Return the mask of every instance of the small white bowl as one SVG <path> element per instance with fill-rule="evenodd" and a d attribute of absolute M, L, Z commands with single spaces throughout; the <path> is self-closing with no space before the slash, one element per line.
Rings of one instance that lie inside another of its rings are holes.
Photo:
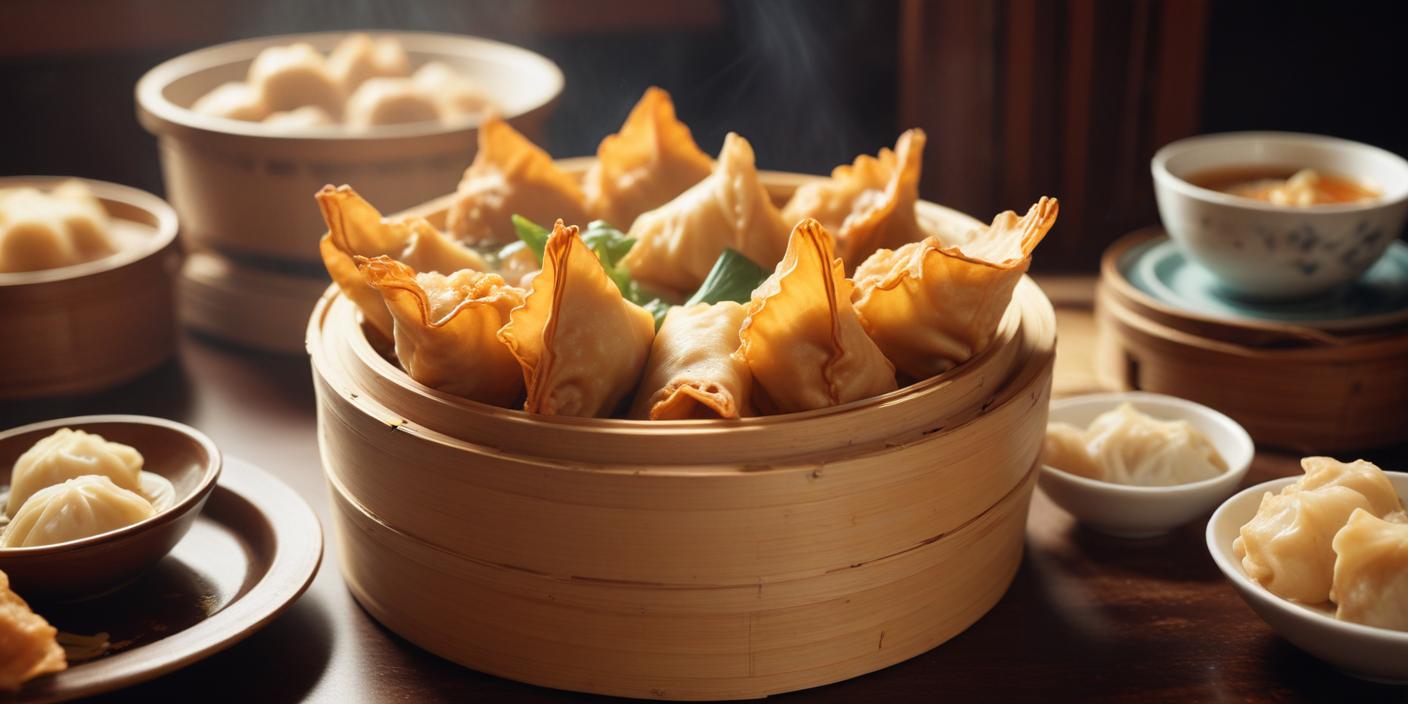
<path fill-rule="evenodd" d="M 1206 537 L 1208 548 L 1214 561 L 1246 602 L 1281 636 L 1303 650 L 1355 677 L 1392 684 L 1408 684 L 1408 633 L 1338 620 L 1328 612 L 1284 599 L 1270 592 L 1247 576 L 1233 550 L 1233 541 L 1240 535 L 1240 528 L 1254 516 L 1264 493 L 1279 491 L 1300 477 L 1288 477 L 1270 481 L 1248 488 L 1229 499 L 1215 511 L 1207 526 Z M 1400 497 L 1408 497 L 1408 473 L 1386 472 Z"/>
<path fill-rule="evenodd" d="M 1051 402 L 1049 422 L 1066 422 L 1083 428 L 1089 426 L 1098 416 L 1127 402 L 1142 413 L 1161 420 L 1186 420 L 1206 436 L 1230 468 L 1217 477 L 1191 483 L 1164 487 L 1130 486 L 1081 477 L 1048 465 L 1043 465 L 1038 485 L 1049 498 L 1074 516 L 1079 522 L 1100 533 L 1125 538 L 1146 538 L 1162 535 L 1205 514 L 1233 492 L 1249 469 L 1254 453 L 1254 445 L 1246 430 L 1226 415 L 1200 404 L 1167 395 L 1142 392 L 1124 392 L 1086 395 Z"/>
<path fill-rule="evenodd" d="M 1225 289 L 1248 299 L 1283 300 L 1310 297 L 1355 280 L 1376 262 L 1402 231 L 1408 215 L 1408 161 L 1383 149 L 1351 141 L 1317 135 L 1271 132 L 1236 132 L 1193 137 L 1167 144 L 1156 153 L 1151 163 L 1157 204 L 1164 227 L 1189 257 L 1213 273 Z M 1240 167 L 1312 168 L 1358 179 L 1382 194 L 1372 201 L 1304 207 L 1277 205 L 1197 187 L 1186 179 L 1201 172 Z"/>

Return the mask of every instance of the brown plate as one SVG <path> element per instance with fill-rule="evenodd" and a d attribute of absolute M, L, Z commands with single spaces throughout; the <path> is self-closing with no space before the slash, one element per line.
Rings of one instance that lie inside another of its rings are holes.
<path fill-rule="evenodd" d="M 221 478 L 189 535 L 163 560 L 137 581 L 109 595 L 78 603 L 50 605 L 32 600 L 31 606 L 63 632 L 81 635 L 108 632 L 112 646 L 109 654 L 84 662 L 72 663 L 67 671 L 32 681 L 13 694 L 0 693 L 0 703 L 59 701 L 98 694 L 143 682 L 192 663 L 237 643 L 279 615 L 302 594 L 317 572 L 322 553 L 322 532 L 314 512 L 297 494 L 269 474 L 244 461 L 227 457 Z"/>

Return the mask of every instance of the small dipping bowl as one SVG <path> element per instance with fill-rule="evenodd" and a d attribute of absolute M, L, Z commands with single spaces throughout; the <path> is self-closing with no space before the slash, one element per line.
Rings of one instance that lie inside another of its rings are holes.
<path fill-rule="evenodd" d="M 1408 632 L 1369 626 L 1337 619 L 1327 610 L 1294 602 L 1275 595 L 1247 576 L 1233 550 L 1233 541 L 1239 536 L 1241 527 L 1253 518 L 1265 493 L 1275 493 L 1300 478 L 1295 476 L 1273 480 L 1245 489 L 1223 503 L 1212 515 L 1206 530 L 1207 546 L 1215 563 L 1250 607 L 1268 623 L 1276 633 L 1301 649 L 1352 676 L 1378 682 L 1401 685 L 1408 684 Z M 1401 500 L 1408 500 L 1408 473 L 1386 472 Z"/>
<path fill-rule="evenodd" d="M 1079 522 L 1100 533 L 1125 538 L 1148 538 L 1162 535 L 1205 514 L 1234 491 L 1248 470 L 1254 455 L 1254 445 L 1246 430 L 1226 415 L 1200 404 L 1167 395 L 1140 392 L 1083 395 L 1051 402 L 1049 422 L 1065 422 L 1083 428 L 1088 427 L 1098 416 L 1127 402 L 1140 412 L 1160 420 L 1185 420 L 1207 437 L 1228 466 L 1228 471 L 1210 479 L 1179 485 L 1154 487 L 1125 485 L 1082 477 L 1049 465 L 1042 465 L 1039 486 L 1052 501 L 1073 515 Z"/>
<path fill-rule="evenodd" d="M 1213 273 L 1222 287 L 1235 296 L 1258 300 L 1295 300 L 1325 293 L 1357 279 L 1375 263 L 1402 231 L 1408 214 L 1408 161 L 1386 150 L 1357 142 L 1318 135 L 1274 132 L 1234 132 L 1193 137 L 1169 143 L 1154 155 L 1151 165 L 1159 214 L 1168 233 L 1191 259 Z M 1286 170 L 1313 169 L 1358 181 L 1380 192 L 1377 198 L 1361 202 L 1302 206 L 1278 205 L 1203 188 L 1187 180 L 1197 174 L 1234 168 Z"/>
<path fill-rule="evenodd" d="M 0 569 L 8 574 L 15 590 L 29 600 L 44 601 L 74 600 L 100 595 L 125 585 L 166 555 L 187 534 L 217 482 L 223 461 L 219 450 L 206 435 L 188 426 L 165 419 L 133 415 L 100 415 L 74 417 L 40 422 L 0 432 L 0 493 L 8 492 L 11 469 L 20 456 L 41 439 L 64 427 L 99 434 L 106 440 L 134 446 L 144 457 L 143 471 L 163 476 L 174 488 L 173 504 L 149 518 L 114 531 L 58 544 L 20 548 L 0 548 Z"/>

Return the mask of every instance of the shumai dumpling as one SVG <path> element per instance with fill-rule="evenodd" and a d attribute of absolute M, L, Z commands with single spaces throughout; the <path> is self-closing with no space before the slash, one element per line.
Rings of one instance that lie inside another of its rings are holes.
<path fill-rule="evenodd" d="M 369 284 L 381 294 L 394 322 L 395 353 L 403 368 L 416 382 L 473 400 L 507 407 L 519 398 L 523 385 L 518 362 L 495 334 L 508 320 L 510 311 L 524 302 L 523 290 L 505 284 L 500 275 L 465 269 L 446 275 L 432 272 L 420 273 L 386 256 L 372 258 L 356 257 L 357 266 Z"/>
<path fill-rule="evenodd" d="M 510 216 L 517 214 L 537 223 L 553 222 L 558 219 L 575 224 L 587 221 L 583 192 L 573 178 L 558 168 L 550 156 L 501 119 L 490 117 L 479 126 L 478 152 L 462 178 L 447 216 L 447 226 L 455 237 L 473 242 L 501 244 L 517 240 Z"/>
<path fill-rule="evenodd" d="M 894 368 L 864 331 L 851 303 L 851 283 L 845 278 L 842 263 L 834 255 L 830 237 L 816 220 L 807 219 L 799 223 L 791 233 L 785 253 L 772 275 L 753 292 L 740 333 L 741 345 L 737 353 L 747 364 L 755 380 L 754 400 L 759 409 L 769 413 L 784 413 L 828 407 L 889 392 L 897 388 Z"/>
<path fill-rule="evenodd" d="M 896 250 L 880 249 L 865 260 L 855 271 L 855 305 L 865 329 L 898 369 L 918 380 L 942 373 L 983 351 L 992 341 L 1015 288 L 1030 263 L 1030 254 L 1056 221 L 1058 206 L 1057 199 L 1043 198 L 1020 219 L 1011 210 L 997 216 L 990 227 L 982 228 L 962 246 L 946 246 L 934 237 L 905 245 Z"/>
<path fill-rule="evenodd" d="M 270 111 L 264 100 L 263 93 L 256 87 L 244 82 L 228 82 L 219 86 L 195 101 L 190 108 L 197 113 L 226 119 L 248 121 L 263 121 L 270 115 Z"/>
<path fill-rule="evenodd" d="M 328 72 L 342 87 L 345 93 L 351 94 L 369 79 L 383 77 L 405 77 L 411 75 L 410 62 L 404 48 L 399 41 L 392 37 L 373 38 L 365 33 L 355 33 L 343 38 L 330 54 L 327 61 Z"/>
<path fill-rule="evenodd" d="M 356 303 L 368 322 L 388 340 L 394 339 L 392 317 L 379 293 L 369 288 L 353 257 L 389 256 L 419 272 L 451 273 L 464 269 L 485 270 L 487 266 L 482 256 L 450 239 L 422 218 L 410 218 L 396 222 L 385 222 L 378 211 L 348 186 L 326 186 L 315 196 L 330 232 L 320 240 L 320 253 L 331 277 L 345 294 Z"/>
<path fill-rule="evenodd" d="M 66 655 L 57 642 L 57 630 L 42 617 L 32 611 L 26 602 L 11 589 L 8 576 L 4 571 L 0 571 L 0 692 L 15 691 L 25 682 L 34 678 L 67 669 Z"/>
<path fill-rule="evenodd" d="M 140 452 L 131 446 L 107 440 L 100 435 L 69 428 L 62 428 L 36 442 L 15 461 L 11 474 L 9 493 L 5 509 L 6 514 L 13 517 L 28 498 L 44 488 L 84 475 L 101 475 L 109 478 L 120 487 L 133 491 L 141 491 L 141 472 L 144 460 Z"/>
<path fill-rule="evenodd" d="M 364 80 L 351 96 L 347 103 L 345 121 L 350 126 L 364 128 L 385 125 L 438 121 L 440 117 L 438 105 L 432 97 L 420 89 L 410 78 L 378 77 Z"/>
<path fill-rule="evenodd" d="M 484 114 L 493 108 L 493 102 L 469 80 L 446 64 L 436 61 L 424 63 L 412 76 L 412 80 L 418 89 L 437 102 L 441 120 L 447 120 Z"/>
<path fill-rule="evenodd" d="M 1374 515 L 1381 518 L 1391 513 L 1403 510 L 1403 504 L 1387 475 L 1374 463 L 1363 460 L 1346 463 L 1327 457 L 1304 457 L 1300 462 L 1305 474 L 1287 491 L 1316 489 L 1326 486 L 1344 486 L 1363 494 L 1369 502 Z"/>
<path fill-rule="evenodd" d="M 1343 486 L 1325 486 L 1312 490 L 1283 491 L 1277 494 L 1266 493 L 1253 519 L 1243 526 L 1233 544 L 1234 550 L 1248 576 L 1279 596 L 1308 604 L 1318 604 L 1329 599 L 1335 559 L 1332 541 L 1356 509 L 1370 509 L 1369 501 L 1361 493 Z"/>
<path fill-rule="evenodd" d="M 156 513 L 152 504 L 142 495 L 119 486 L 106 476 L 83 475 L 43 489 L 30 496 L 16 512 L 0 537 L 0 547 L 11 548 L 44 546 L 77 540 L 119 529 L 151 517 Z"/>
<path fill-rule="evenodd" d="M 745 361 L 734 355 L 740 345 L 739 333 L 745 314 L 744 306 L 736 302 L 724 301 L 712 304 L 703 303 L 671 308 L 655 337 L 644 376 L 631 412 L 631 417 L 659 420 L 734 418 L 749 414 L 749 400 L 752 378 Z"/>
<path fill-rule="evenodd" d="M 648 311 L 626 300 L 578 233 L 577 226 L 566 226 L 558 219 L 546 245 L 541 272 L 534 278 L 524 304 L 511 312 L 509 322 L 497 333 L 521 365 L 526 391 L 524 410 L 531 413 L 588 417 L 609 417 L 621 400 L 637 386 L 655 334 L 654 318 Z"/>
<path fill-rule="evenodd" d="M 788 228 L 757 175 L 751 145 L 738 134 L 729 133 L 711 175 L 669 202 L 636 218 L 628 233 L 637 242 L 621 262 L 634 279 L 656 290 L 686 296 L 701 284 L 724 249 L 733 248 L 764 268 L 776 264 L 787 246 Z"/>
<path fill-rule="evenodd" d="M 710 175 L 713 160 L 697 146 L 688 127 L 678 120 L 669 93 L 657 87 L 650 87 L 632 110 L 618 133 L 604 137 L 597 150 L 597 161 L 587 173 L 584 184 L 587 207 L 593 218 L 601 219 L 628 230 L 639 215 L 665 204 Z"/>
<path fill-rule="evenodd" d="M 1408 524 L 1392 522 L 1381 519 L 1359 508 L 1352 513 L 1346 525 L 1335 535 L 1332 545 L 1336 554 L 1330 598 L 1337 604 L 1336 618 L 1376 627 L 1408 631 Z"/>
<path fill-rule="evenodd" d="M 322 54 L 308 43 L 296 43 L 292 45 L 267 47 L 256 56 L 249 69 L 248 82 L 259 93 L 266 108 L 271 112 L 287 111 L 309 105 L 318 107 L 334 117 L 341 117 L 346 94 L 341 85 L 333 76 Z"/>
<path fill-rule="evenodd" d="M 783 211 L 786 222 L 793 223 L 807 216 L 816 219 L 837 238 L 839 251 L 849 270 L 880 248 L 897 248 L 924 238 L 915 209 L 919 196 L 919 183 L 926 135 L 921 129 L 910 129 L 900 136 L 894 150 L 882 149 L 876 157 L 861 154 L 852 164 L 835 167 L 830 179 L 805 184 L 799 187 Z"/>

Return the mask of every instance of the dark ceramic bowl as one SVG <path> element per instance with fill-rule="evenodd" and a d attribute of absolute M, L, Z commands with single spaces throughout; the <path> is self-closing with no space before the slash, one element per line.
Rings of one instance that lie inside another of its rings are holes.
<path fill-rule="evenodd" d="M 76 600 L 106 593 L 128 583 L 167 554 L 189 531 L 220 475 L 222 460 L 219 450 L 206 435 L 188 426 L 165 419 L 132 415 L 104 415 L 74 417 L 40 422 L 0 432 L 0 492 L 8 490 L 10 470 L 20 455 L 41 439 L 63 427 L 87 431 L 135 448 L 145 457 L 143 471 L 161 475 L 175 488 L 172 505 L 147 519 L 124 528 L 73 541 L 44 546 L 20 548 L 0 548 L 0 569 L 9 575 L 14 590 L 30 601 Z"/>

